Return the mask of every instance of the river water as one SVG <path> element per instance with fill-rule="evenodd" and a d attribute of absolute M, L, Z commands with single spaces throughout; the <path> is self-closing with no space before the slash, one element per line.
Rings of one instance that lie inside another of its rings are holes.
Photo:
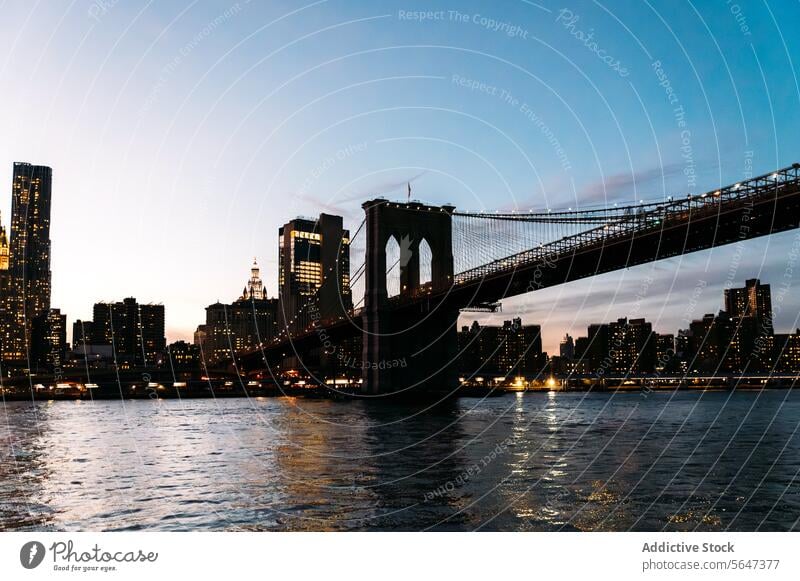
<path fill-rule="evenodd" d="M 800 528 L 800 391 L 743 392 L 604 393 L 513 393 L 489 399 L 466 398 L 431 411 L 398 404 L 277 398 L 257 399 L 5 403 L 0 410 L 0 530 L 412 530 L 590 531 L 595 530 L 788 530 Z"/>

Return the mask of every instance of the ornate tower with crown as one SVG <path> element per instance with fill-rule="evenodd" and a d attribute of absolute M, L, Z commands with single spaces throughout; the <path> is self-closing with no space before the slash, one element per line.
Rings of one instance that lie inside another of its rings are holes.
<path fill-rule="evenodd" d="M 260 270 L 255 257 L 251 270 L 251 276 L 243 290 L 240 300 L 262 300 L 266 298 L 262 281 L 260 277 Z"/>

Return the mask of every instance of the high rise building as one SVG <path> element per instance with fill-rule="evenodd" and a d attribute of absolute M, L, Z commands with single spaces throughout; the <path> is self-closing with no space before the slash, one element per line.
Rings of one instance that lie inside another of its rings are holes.
<path fill-rule="evenodd" d="M 582 373 L 601 375 L 621 375 L 637 373 L 648 373 L 653 371 L 656 363 L 656 334 L 652 329 L 652 325 L 643 319 L 634 319 L 620 318 L 615 322 L 604 324 L 592 324 L 588 326 L 587 337 L 577 339 L 575 346 L 576 370 Z"/>
<path fill-rule="evenodd" d="M 568 334 L 566 334 L 559 344 L 559 356 L 565 359 L 570 360 L 574 358 L 575 350 L 575 346 L 573 338 Z"/>
<path fill-rule="evenodd" d="M 158 304 L 138 304 L 135 298 L 126 298 L 122 302 L 108 303 L 104 302 L 96 303 L 93 310 L 93 321 L 90 326 L 93 336 L 91 345 L 111 345 L 118 361 L 146 365 L 155 365 L 161 360 L 166 346 L 164 305 Z"/>
<path fill-rule="evenodd" d="M 35 319 L 32 326 L 31 357 L 31 363 L 41 369 L 54 370 L 62 367 L 65 361 L 67 349 L 66 331 L 67 327 L 66 315 L 61 313 L 60 309 L 50 309 L 47 313 Z"/>
<path fill-rule="evenodd" d="M 769 284 L 761 284 L 759 279 L 747 279 L 743 288 L 724 289 L 725 310 L 734 322 L 738 322 L 744 318 L 751 318 L 755 320 L 758 328 L 762 329 L 764 334 L 773 335 L 771 292 Z"/>
<path fill-rule="evenodd" d="M 0 213 L 0 309 L 3 309 L 0 313 L 0 356 L 2 353 L 2 346 L 4 342 L 4 338 L 3 334 L 5 329 L 3 323 L 5 316 L 7 288 L 9 275 L 9 250 L 7 234 L 5 227 L 2 222 L 2 213 Z"/>
<path fill-rule="evenodd" d="M 678 357 L 676 355 L 676 340 L 674 334 L 656 334 L 656 353 L 655 370 L 661 372 L 670 372 L 680 370 L 680 365 Z"/>
<path fill-rule="evenodd" d="M 75 320 L 72 326 L 72 348 L 77 351 L 89 345 L 96 344 L 95 341 L 102 337 L 101 344 L 105 344 L 105 338 L 101 333 L 97 332 L 94 322 L 89 320 Z"/>
<path fill-rule="evenodd" d="M 0 273 L 7 273 L 9 266 L 9 249 L 7 233 L 5 227 L 2 222 L 2 214 L 0 211 Z"/>
<path fill-rule="evenodd" d="M 773 344 L 773 352 L 772 356 L 774 373 L 797 373 L 800 369 L 800 329 L 796 329 L 796 332 L 792 334 L 780 334 L 774 335 Z"/>
<path fill-rule="evenodd" d="M 33 322 L 40 317 L 46 317 L 50 308 L 51 288 L 50 255 L 50 218 L 52 171 L 49 167 L 17 162 L 13 168 L 10 242 L 8 246 L 8 271 L 3 303 L 2 328 L 2 358 L 8 362 L 27 363 L 31 345 Z"/>
<path fill-rule="evenodd" d="M 725 301 L 725 310 L 731 322 L 730 344 L 726 350 L 725 367 L 732 371 L 745 372 L 767 371 L 770 365 L 772 337 L 774 332 L 772 312 L 770 284 L 761 284 L 759 279 L 747 279 L 743 288 L 726 289 L 724 293 Z"/>
<path fill-rule="evenodd" d="M 532 378 L 543 371 L 545 360 L 542 350 L 540 325 L 523 325 L 520 318 L 504 321 L 503 326 L 481 326 L 475 320 L 471 327 L 463 327 L 458 335 L 459 343 L 459 368 L 467 376 L 486 374 L 503 376 L 522 375 Z"/>
<path fill-rule="evenodd" d="M 621 318 L 616 322 L 609 323 L 609 354 L 611 361 L 611 369 L 618 374 L 623 374 L 643 372 L 652 372 L 654 368 L 656 355 L 656 339 L 652 329 L 652 325 L 642 318 L 634 319 Z"/>
<path fill-rule="evenodd" d="M 609 324 L 591 324 L 588 326 L 587 337 L 579 339 L 576 351 L 576 355 L 581 361 L 581 369 L 586 373 L 597 373 L 606 374 L 610 372 L 610 360 L 608 359 L 609 343 Z"/>
<path fill-rule="evenodd" d="M 280 320 L 283 328 L 294 334 L 308 330 L 315 322 L 344 316 L 352 306 L 349 257 L 350 239 L 349 231 L 344 229 L 342 217 L 322 213 L 317 220 L 297 218 L 279 228 L 279 290 Z"/>
<path fill-rule="evenodd" d="M 691 373 L 714 373 L 725 370 L 726 365 L 723 365 L 726 359 L 730 360 L 730 348 L 732 333 L 731 319 L 725 311 L 721 311 L 716 317 L 713 313 L 703 315 L 702 319 L 692 321 L 689 328 L 689 349 L 685 356 L 687 360 L 687 370 Z"/>

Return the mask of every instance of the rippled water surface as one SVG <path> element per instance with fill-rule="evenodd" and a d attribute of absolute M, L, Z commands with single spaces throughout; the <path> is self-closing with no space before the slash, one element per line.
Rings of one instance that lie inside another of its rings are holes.
<path fill-rule="evenodd" d="M 488 399 L 466 399 L 426 412 L 404 405 L 293 399 L 7 403 L 0 410 L 0 530 L 517 530 L 788 530 L 800 527 L 800 392 L 765 392 L 648 394 L 517 394 Z"/>

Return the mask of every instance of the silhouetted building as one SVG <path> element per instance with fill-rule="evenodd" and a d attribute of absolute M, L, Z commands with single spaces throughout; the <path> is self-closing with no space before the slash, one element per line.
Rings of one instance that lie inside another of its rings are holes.
<path fill-rule="evenodd" d="M 681 369 L 685 372 L 688 368 L 688 358 L 691 351 L 691 333 L 690 329 L 679 330 L 675 340 L 675 345 L 676 357 L 681 363 Z"/>
<path fill-rule="evenodd" d="M 10 335 L 9 318 L 7 310 L 10 306 L 8 303 L 9 266 L 9 251 L 8 240 L 5 227 L 2 222 L 2 215 L 0 212 L 0 359 L 5 359 L 5 350 L 3 346 L 8 343 Z"/>
<path fill-rule="evenodd" d="M 70 365 L 80 368 L 87 366 L 93 367 L 104 367 L 114 362 L 114 354 L 111 344 L 106 342 L 105 334 L 92 320 L 75 320 L 72 326 L 72 349 L 68 356 Z"/>
<path fill-rule="evenodd" d="M 8 281 L 9 259 L 9 250 L 7 234 L 5 227 L 2 222 L 2 214 L 0 211 L 0 308 L 4 308 L 5 303 L 4 302 L 6 294 L 6 286 Z M 2 345 L 2 338 L 0 335 L 0 345 Z"/>
<path fill-rule="evenodd" d="M 759 279 L 748 279 L 745 283 L 745 287 L 725 289 L 724 294 L 725 310 L 733 321 L 737 322 L 744 318 L 750 318 L 754 320 L 758 328 L 763 329 L 763 334 L 773 335 L 771 292 L 769 284 L 761 284 Z"/>
<path fill-rule="evenodd" d="M 93 321 L 87 320 L 85 321 L 80 319 L 73 322 L 72 329 L 72 346 L 74 350 L 80 350 L 84 345 L 99 344 L 103 344 L 106 338 L 102 332 L 98 332 Z"/>
<path fill-rule="evenodd" d="M 675 371 L 679 370 L 679 364 L 676 356 L 675 343 L 675 336 L 671 334 L 655 334 L 655 358 L 654 369 L 659 372 L 670 371 Z"/>
<path fill-rule="evenodd" d="M 123 361 L 140 365 L 156 365 L 161 360 L 166 346 L 164 305 L 159 304 L 138 304 L 135 298 L 126 298 L 121 302 L 109 303 L 103 302 L 94 304 L 92 327 L 93 339 L 91 344 L 102 345 L 111 345 L 118 361 Z"/>
<path fill-rule="evenodd" d="M 608 355 L 609 347 L 609 324 L 592 324 L 588 326 L 587 338 L 579 338 L 576 348 L 576 355 L 579 359 L 578 370 L 583 373 L 604 375 L 610 372 L 611 362 Z"/>
<path fill-rule="evenodd" d="M 726 370 L 726 366 L 733 361 L 732 355 L 729 351 L 733 330 L 730 318 L 725 311 L 721 311 L 716 317 L 712 314 L 705 314 L 702 319 L 693 321 L 690 325 L 689 332 L 689 349 L 686 355 L 687 363 L 687 370 L 692 373 L 713 373 Z"/>
<path fill-rule="evenodd" d="M 621 318 L 614 322 L 607 324 L 592 324 L 588 326 L 587 337 L 579 337 L 575 343 L 574 353 L 575 363 L 572 367 L 576 373 L 601 376 L 646 373 L 652 373 L 655 369 L 657 357 L 657 334 L 653 332 L 651 324 L 642 319 L 633 319 Z"/>
<path fill-rule="evenodd" d="M 732 327 L 728 352 L 725 358 L 725 369 L 737 372 L 753 372 L 768 371 L 770 364 L 772 342 L 771 338 L 774 332 L 772 314 L 770 284 L 761 284 L 759 279 L 748 279 L 743 288 L 726 289 L 724 293 L 725 301 L 725 309 L 731 321 Z"/>
<path fill-rule="evenodd" d="M 31 362 L 35 368 L 53 370 L 61 368 L 64 364 L 68 348 L 66 331 L 67 327 L 66 315 L 62 314 L 59 309 L 50 309 L 47 314 L 37 317 L 32 323 Z"/>
<path fill-rule="evenodd" d="M 206 341 L 208 336 L 206 326 L 205 324 L 199 324 L 193 335 L 193 344 L 197 346 L 203 345 Z"/>
<path fill-rule="evenodd" d="M 574 358 L 575 352 L 575 345 L 572 337 L 567 333 L 561 341 L 559 347 L 559 355 L 562 359 L 571 360 Z"/>
<path fill-rule="evenodd" d="M 199 346 L 185 341 L 179 341 L 169 344 L 167 347 L 168 364 L 174 369 L 179 370 L 186 370 L 199 368 L 201 360 Z"/>
<path fill-rule="evenodd" d="M 291 334 L 301 333 L 322 321 L 343 317 L 352 307 L 352 298 L 350 286 L 350 231 L 343 229 L 342 217 L 322 213 L 317 220 L 297 218 L 279 228 L 279 290 L 280 320 L 282 329 L 288 329 Z"/>
<path fill-rule="evenodd" d="M 642 318 L 634 319 L 620 318 L 618 321 L 609 325 L 611 369 L 617 374 L 626 374 L 649 373 L 653 372 L 655 366 L 656 352 L 656 339 L 652 329 L 652 325 Z"/>
<path fill-rule="evenodd" d="M 11 225 L 8 249 L 8 264 L 0 325 L 3 331 L 0 335 L 3 360 L 23 365 L 27 364 L 29 352 L 32 347 L 33 322 L 40 317 L 46 317 L 50 308 L 51 288 L 50 255 L 50 218 L 52 171 L 49 167 L 17 162 L 13 168 Z"/>
<path fill-rule="evenodd" d="M 800 328 L 794 334 L 777 334 L 773 336 L 772 353 L 772 360 L 774 363 L 774 371 L 777 373 L 797 373 L 800 369 Z"/>
<path fill-rule="evenodd" d="M 688 348 L 682 345 L 682 357 L 686 363 L 686 370 L 693 373 L 756 373 L 768 371 L 770 367 L 773 353 L 773 343 L 772 334 L 767 334 L 756 317 L 746 316 L 734 318 L 726 311 L 720 311 L 717 315 L 707 314 L 700 320 L 691 322 L 687 337 L 681 341 L 688 344 Z"/>
<path fill-rule="evenodd" d="M 459 366 L 462 373 L 468 376 L 479 374 L 508 376 L 518 375 L 533 377 L 542 372 L 545 362 L 542 351 L 541 330 L 539 325 L 523 325 L 520 318 L 504 321 L 503 326 L 481 326 L 475 320 L 471 327 L 463 327 L 459 334 Z"/>

